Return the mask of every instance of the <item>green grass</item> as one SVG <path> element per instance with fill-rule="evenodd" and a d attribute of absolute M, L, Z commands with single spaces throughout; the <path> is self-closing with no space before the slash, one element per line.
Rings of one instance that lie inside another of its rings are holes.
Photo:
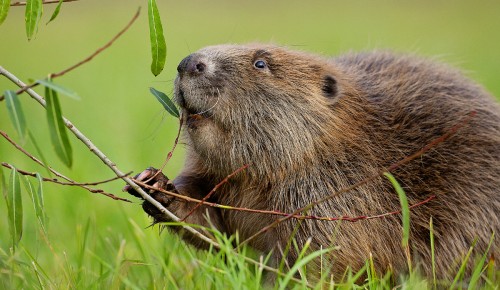
<path fill-rule="evenodd" d="M 45 6 L 45 15 L 37 35 L 28 43 L 26 39 L 23 8 L 11 7 L 8 17 L 0 27 L 0 65 L 24 80 L 44 78 L 48 73 L 60 71 L 81 60 L 106 42 L 128 22 L 140 4 L 143 8 L 139 21 L 109 49 L 81 68 L 53 81 L 78 93 L 82 101 L 60 97 L 63 113 L 124 171 L 139 171 L 150 165 L 159 167 L 170 149 L 177 130 L 177 122 L 165 114 L 161 106 L 148 91 L 150 86 L 170 94 L 178 62 L 185 56 L 203 46 L 221 43 L 272 42 L 327 55 L 335 55 L 346 51 L 384 48 L 433 56 L 461 68 L 495 95 L 500 96 L 498 69 L 500 65 L 500 2 L 491 0 L 481 1 L 333 1 L 191 1 L 158 1 L 168 48 L 167 64 L 163 73 L 155 79 L 150 72 L 150 53 L 145 1 L 114 1 L 89 0 L 63 4 L 57 20 L 45 26 L 55 6 Z M 130 205 L 79 189 L 43 183 L 48 236 L 42 235 L 28 194 L 22 187 L 24 219 L 23 236 L 16 252 L 11 253 L 5 200 L 0 197 L 0 289 L 88 289 L 116 288 L 139 289 L 245 289 L 262 288 L 263 270 L 228 252 L 230 238 L 217 236 L 225 247 L 219 252 L 196 251 L 165 230 L 161 235 L 156 229 L 147 228 L 150 222 L 141 209 L 137 199 Z M 65 168 L 53 151 L 43 109 L 23 94 L 19 99 L 25 111 L 27 125 L 50 164 L 63 173 L 82 183 L 110 178 L 113 174 L 77 140 L 71 139 L 74 155 L 73 169 Z M 410 288 L 433 287 L 435 281 L 426 281 L 414 273 L 402 280 L 389 274 L 378 276 L 369 259 L 365 267 L 358 273 L 346 272 L 343 281 L 334 281 L 339 288 L 389 289 L 397 285 Z M 46 170 L 35 165 L 2 139 L 0 143 L 0 161 L 12 163 L 18 168 L 47 175 Z M 489 289 L 498 288 L 500 274 L 490 257 L 480 257 L 476 263 L 480 283 Z M 0 102 L 0 128 L 19 142 L 16 131 L 8 118 L 5 102 Z M 184 149 L 180 146 L 165 171 L 173 178 L 182 166 Z M 126 198 L 121 191 L 122 181 L 99 186 L 104 190 Z M 0 91 L 15 89 L 14 85 L 0 77 Z M 37 149 L 27 140 L 25 148 L 38 156 Z M 277 288 L 286 285 L 286 275 L 276 281 Z M 456 286 L 462 286 L 464 280 L 458 270 Z M 303 288 L 305 284 L 289 282 L 289 288 Z M 249 249 L 242 249 L 252 258 L 260 258 Z M 370 280 L 357 280 L 365 274 Z M 300 264 L 296 270 L 307 271 Z M 330 281 L 325 269 L 324 280 Z"/>

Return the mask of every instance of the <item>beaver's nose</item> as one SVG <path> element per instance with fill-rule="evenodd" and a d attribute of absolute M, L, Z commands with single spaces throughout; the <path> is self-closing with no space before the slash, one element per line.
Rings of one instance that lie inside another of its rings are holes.
<path fill-rule="evenodd" d="M 177 68 L 178 73 L 181 75 L 186 74 L 195 75 L 199 75 L 201 74 L 205 71 L 206 67 L 205 63 L 200 60 L 200 56 L 195 54 L 191 54 L 182 60 L 179 64 Z"/>

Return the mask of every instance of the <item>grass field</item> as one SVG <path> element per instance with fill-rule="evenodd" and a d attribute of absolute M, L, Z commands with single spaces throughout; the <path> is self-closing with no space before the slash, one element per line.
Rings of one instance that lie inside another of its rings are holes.
<path fill-rule="evenodd" d="M 45 5 L 45 15 L 34 40 L 27 41 L 24 28 L 24 12 L 22 7 L 12 7 L 6 20 L 0 27 L 0 65 L 25 81 L 44 77 L 49 73 L 59 71 L 81 60 L 113 37 L 130 19 L 138 7 L 142 6 L 141 16 L 136 24 L 110 48 L 82 67 L 60 78 L 56 82 L 77 92 L 81 101 L 61 97 L 63 113 L 124 171 L 139 171 L 148 166 L 160 166 L 172 144 L 177 130 L 177 121 L 165 115 L 161 106 L 148 91 L 150 86 L 171 93 L 176 65 L 183 57 L 203 46 L 222 43 L 271 42 L 328 55 L 335 55 L 343 52 L 381 48 L 432 56 L 461 68 L 495 95 L 500 98 L 500 83 L 498 79 L 500 64 L 500 1 L 494 1 L 294 1 L 158 1 L 168 48 L 167 64 L 164 71 L 156 78 L 150 72 L 150 53 L 146 1 L 123 1 L 84 0 L 63 4 L 59 17 L 52 24 L 44 25 L 55 6 Z M 218 253 L 199 252 L 187 246 L 176 237 L 165 231 L 160 235 L 157 228 L 147 228 L 150 222 L 135 199 L 133 203 L 125 203 L 76 188 L 44 183 L 45 203 L 48 220 L 48 237 L 41 236 L 28 195 L 23 192 L 24 206 L 24 233 L 17 252 L 11 255 L 5 200 L 0 197 L 0 289 L 42 288 L 55 289 L 100 289 L 107 287 L 114 289 L 192 289 L 253 289 L 261 287 L 262 270 L 222 251 Z M 72 169 L 66 168 L 57 158 L 50 144 L 44 110 L 25 94 L 20 99 L 25 111 L 29 128 L 42 146 L 45 157 L 54 168 L 80 182 L 98 181 L 112 177 L 112 172 L 75 139 L 71 139 L 75 161 Z M 0 143 L 0 162 L 8 162 L 23 170 L 45 172 L 2 139 Z M 0 102 L 0 128 L 18 141 L 16 133 L 8 118 L 5 102 Z M 180 146 L 165 171 L 173 178 L 182 166 L 184 149 Z M 98 187 L 108 192 L 128 198 L 121 190 L 124 182 L 112 182 Z M 411 276 L 405 283 L 413 287 L 431 287 L 432 283 Z M 380 277 L 361 285 L 366 288 L 391 287 Z M 14 85 L 0 76 L 0 91 L 15 89 Z M 355 287 L 352 278 L 342 282 L 345 288 Z M 28 151 L 35 153 L 34 147 L 28 141 L 25 146 Z M 290 287 L 303 288 L 304 284 L 290 284 Z M 286 279 L 282 279 L 278 287 L 286 286 Z"/>

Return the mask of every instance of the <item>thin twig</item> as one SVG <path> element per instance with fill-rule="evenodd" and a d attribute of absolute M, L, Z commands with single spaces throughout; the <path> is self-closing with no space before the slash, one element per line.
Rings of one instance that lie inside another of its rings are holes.
<path fill-rule="evenodd" d="M 175 149 L 178 143 L 182 127 L 183 121 L 183 119 L 181 115 L 179 118 L 179 126 L 176 138 L 174 142 L 174 144 L 170 152 L 168 152 L 167 156 L 164 162 L 160 168 L 155 175 L 163 171 L 163 170 L 171 158 Z"/>
<path fill-rule="evenodd" d="M 15 3 L 11 3 L 10 6 L 24 6 L 28 3 L 26 2 L 13 2 Z M 42 4 L 56 4 L 60 1 L 58 0 L 46 0 L 48 1 L 43 1 Z M 79 0 L 77 0 L 63 0 L 63 2 L 75 2 Z"/>
<path fill-rule="evenodd" d="M 366 184 L 382 176 L 386 172 L 392 172 L 392 171 L 422 155 L 438 144 L 446 140 L 469 122 L 471 118 L 475 116 L 477 112 L 472 111 L 460 122 L 451 128 L 444 134 L 441 137 L 437 138 L 421 149 L 413 154 L 393 164 L 386 169 L 382 170 L 379 172 L 346 188 L 340 190 L 298 209 L 289 215 L 276 220 L 267 226 L 266 226 L 242 242 L 237 246 L 240 247 L 267 231 L 275 227 L 282 222 L 294 217 L 296 215 L 309 210 L 313 207 L 346 192 L 350 191 L 358 187 Z"/>
<path fill-rule="evenodd" d="M 140 187 L 131 178 L 125 176 L 109 158 L 103 153 L 82 133 L 68 120 L 63 116 L 63 120 L 67 128 L 80 140 L 88 147 L 93 154 L 97 156 L 118 176 L 122 176 L 122 179 L 146 200 L 155 206 L 159 210 L 173 221 L 176 222 L 180 222 L 179 218 L 169 211 L 160 203 L 150 196 Z M 213 247 L 217 249 L 221 248 L 219 244 L 206 236 L 194 228 L 184 223 L 181 226 L 186 230 L 198 238 L 209 244 Z M 257 261 L 243 255 L 241 256 L 246 261 L 263 268 L 268 271 L 284 277 L 285 274 L 276 269 L 266 265 L 262 265 Z M 0 66 L 0 73 L 13 82 L 22 86 L 26 85 L 15 76 Z M 29 88 L 26 92 L 40 104 L 44 107 L 46 106 L 45 102 L 42 97 Z M 302 283 L 304 282 L 294 277 L 290 279 L 297 283 Z M 240 256 L 238 252 L 234 251 L 233 254 Z"/>
<path fill-rule="evenodd" d="M 286 217 L 290 216 L 295 219 L 300 220 L 307 220 L 305 219 L 324 221 L 341 221 L 356 222 L 362 220 L 366 220 L 386 217 L 392 215 L 400 214 L 402 209 L 370 216 L 362 216 L 352 217 L 348 216 L 334 217 L 295 214 L 272 210 L 262 210 L 240 207 L 236 207 L 210 202 L 203 200 L 197 199 L 184 195 L 172 192 L 146 184 L 144 181 L 139 181 L 134 179 L 132 180 L 142 187 L 158 191 L 170 196 L 193 203 L 204 204 L 208 206 L 225 210 L 231 210 L 262 214 L 266 214 Z M 431 195 L 425 200 L 409 206 L 409 210 L 429 202 L 435 198 L 435 195 Z"/>
<path fill-rule="evenodd" d="M 173 155 L 173 153 L 178 143 L 181 132 L 183 121 L 183 119 L 182 114 L 179 118 L 179 126 L 176 138 L 174 142 L 174 144 L 171 150 L 169 151 L 165 160 L 161 167 L 157 170 L 155 174 L 145 181 L 146 183 L 154 179 L 158 174 L 162 172 L 165 167 L 166 166 Z"/>
<path fill-rule="evenodd" d="M 55 170 L 51 167 L 46 165 L 41 161 L 37 158 L 28 152 L 13 140 L 4 132 L 0 130 L 0 135 L 13 145 L 16 149 L 20 151 L 27 156 L 40 165 L 47 168 L 51 172 L 57 176 L 69 182 L 67 185 L 74 185 L 79 186 L 89 191 L 89 192 L 102 194 L 112 198 L 116 200 L 121 200 L 129 202 L 131 201 L 123 198 L 119 198 L 111 194 L 106 193 L 100 189 L 96 189 L 88 187 L 87 185 L 94 185 L 100 183 L 88 184 L 79 184 L 71 179 L 67 177 Z M 31 175 L 34 176 L 36 175 Z M 104 182 L 99 182 L 102 183 Z"/>
<path fill-rule="evenodd" d="M 117 176 L 115 177 L 101 181 L 84 183 L 78 182 L 72 180 L 68 182 L 61 181 L 55 178 L 49 178 L 43 177 L 42 180 L 55 183 L 62 185 L 73 186 L 80 186 L 78 187 L 93 185 L 98 185 L 111 182 L 112 181 L 117 180 L 122 178 L 122 176 Z M 38 172 L 30 172 L 22 170 L 21 170 L 17 168 L 15 169 L 24 175 L 26 175 L 36 177 L 36 176 Z M 1 162 L 2 166 L 12 169 L 12 165 L 8 163 L 4 162 Z M 97 192 L 97 191 L 101 192 L 103 191 L 95 190 L 89 190 L 92 192 Z M 128 172 L 125 176 L 129 176 L 132 172 Z M 125 201 L 130 202 L 128 199 Z"/>
<path fill-rule="evenodd" d="M 61 76 L 69 72 L 90 61 L 96 56 L 109 47 L 122 35 L 127 31 L 136 20 L 140 13 L 140 6 L 136 13 L 125 27 L 119 32 L 109 41 L 103 46 L 96 50 L 96 51 L 86 58 L 70 67 L 63 70 L 59 72 L 49 74 L 48 78 L 53 79 Z M 18 95 L 29 89 L 33 88 L 39 84 L 37 81 L 33 83 L 28 85 L 21 86 L 21 89 L 16 92 L 17 96 Z M 5 98 L 3 94 L 0 98 L 0 102 Z"/>
<path fill-rule="evenodd" d="M 122 176 L 122 179 L 128 184 L 146 200 L 152 204 L 171 219 L 174 221 L 179 222 L 179 218 L 169 211 L 160 203 L 151 197 L 129 178 L 125 176 L 123 172 L 118 169 L 115 163 L 114 163 L 101 151 L 82 133 L 67 119 L 63 117 L 64 124 L 74 135 L 88 147 L 91 152 L 97 156 L 118 176 Z M 189 225 L 183 225 L 184 229 L 216 248 L 221 248 L 218 244 Z M 17 84 L 24 87 L 26 85 L 15 76 L 0 66 L 0 73 L 8 78 L 8 79 Z M 25 91 L 42 106 L 46 108 L 46 103 L 44 99 L 30 88 Z"/>
<path fill-rule="evenodd" d="M 110 193 L 108 193 L 100 189 L 94 189 L 86 187 L 85 188 L 82 184 L 70 182 L 63 182 L 56 180 L 58 179 L 51 178 L 41 177 L 42 181 L 50 182 L 62 185 L 77 186 L 84 188 L 93 193 L 96 193 L 104 195 L 109 197 L 115 200 L 118 200 L 127 202 L 131 202 L 130 200 L 123 198 L 118 197 Z M 1 166 L 11 169 L 15 168 L 17 172 L 23 175 L 28 176 L 37 177 L 37 173 L 35 172 L 30 172 L 16 168 L 10 164 L 9 164 L 5 162 L 1 162 Z"/>
<path fill-rule="evenodd" d="M 244 170 L 250 166 L 247 164 L 239 168 L 230 174 L 215 186 L 198 204 L 194 207 L 191 210 L 181 221 L 185 221 L 192 213 L 209 199 L 222 185 L 228 182 L 230 178 L 231 178 L 235 175 Z"/>

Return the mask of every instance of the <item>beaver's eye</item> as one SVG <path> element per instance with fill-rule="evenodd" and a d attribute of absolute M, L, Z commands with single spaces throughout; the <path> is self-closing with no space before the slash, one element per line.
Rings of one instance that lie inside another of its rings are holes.
<path fill-rule="evenodd" d="M 265 61 L 261 60 L 257 60 L 254 64 L 254 68 L 255 67 L 259 69 L 263 69 L 267 67 L 267 65 Z"/>

